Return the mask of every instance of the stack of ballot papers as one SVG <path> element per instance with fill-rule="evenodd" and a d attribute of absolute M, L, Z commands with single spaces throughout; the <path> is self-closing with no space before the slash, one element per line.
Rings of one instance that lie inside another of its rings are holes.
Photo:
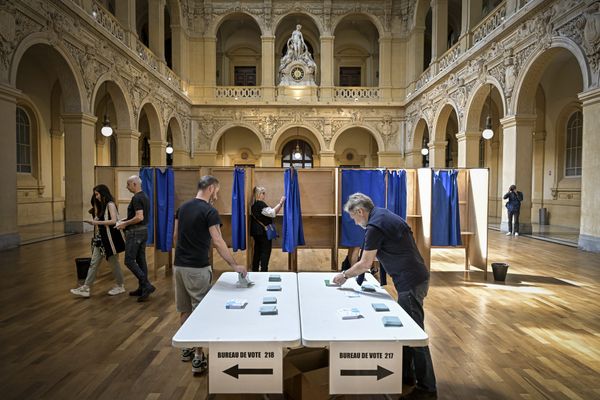
<path fill-rule="evenodd" d="M 337 316 L 343 320 L 356 319 L 363 318 L 363 316 L 358 308 L 343 308 L 337 310 Z"/>
<path fill-rule="evenodd" d="M 375 286 L 371 284 L 367 283 L 363 283 L 361 287 L 362 290 L 366 292 L 375 292 L 376 290 Z"/>
<path fill-rule="evenodd" d="M 386 316 L 382 318 L 382 321 L 385 327 L 402 327 L 403 325 L 398 317 L 394 316 Z"/>
<path fill-rule="evenodd" d="M 327 279 L 324 280 L 326 286 L 331 287 L 329 286 L 338 287 L 341 285 L 335 283 L 331 280 Z"/>
<path fill-rule="evenodd" d="M 249 275 L 247 274 L 244 278 L 241 273 L 238 273 L 238 280 L 236 286 L 240 288 L 248 288 L 254 285 L 254 282 L 249 279 Z"/>
<path fill-rule="evenodd" d="M 385 304 L 381 303 L 372 303 L 372 305 L 373 309 L 377 312 L 385 312 L 389 311 L 389 309 Z"/>
<path fill-rule="evenodd" d="M 260 309 L 260 314 L 263 315 L 277 315 L 278 313 L 277 307 L 274 305 L 267 305 L 265 306 L 261 306 Z"/>
<path fill-rule="evenodd" d="M 225 304 L 225 308 L 228 309 L 243 309 L 248 303 L 246 299 L 229 299 Z"/>
<path fill-rule="evenodd" d="M 277 304 L 277 298 L 275 297 L 263 297 L 263 304 Z"/>
<path fill-rule="evenodd" d="M 267 291 L 281 291 L 282 289 L 281 285 L 268 285 L 267 287 Z"/>
<path fill-rule="evenodd" d="M 271 282 L 281 282 L 281 276 L 279 275 L 269 275 L 268 281 Z"/>

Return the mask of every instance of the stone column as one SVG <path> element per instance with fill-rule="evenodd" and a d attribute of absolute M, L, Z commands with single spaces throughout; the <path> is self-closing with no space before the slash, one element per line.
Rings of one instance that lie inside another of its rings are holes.
<path fill-rule="evenodd" d="M 171 25 L 172 39 L 172 68 L 175 73 L 179 75 L 179 77 L 186 81 L 189 78 L 188 71 L 189 60 L 188 53 L 185 49 L 186 48 L 185 44 L 186 40 L 184 30 L 180 25 Z"/>
<path fill-rule="evenodd" d="M 53 208 L 53 221 L 59 221 L 63 220 L 64 196 L 64 183 L 63 179 L 64 175 L 64 132 L 58 129 L 50 129 L 51 153 L 51 162 L 52 180 L 51 184 Z"/>
<path fill-rule="evenodd" d="M 216 165 L 217 159 L 217 152 L 215 151 L 197 151 L 194 155 L 194 164 L 202 166 L 203 165 Z"/>
<path fill-rule="evenodd" d="M 425 26 L 418 26 L 413 29 L 411 38 L 408 46 L 409 54 L 413 55 L 412 60 L 408 62 L 407 81 L 409 82 L 418 80 L 424 69 L 423 61 L 424 59 L 424 40 Z M 413 84 L 407 91 L 414 91 L 414 86 Z"/>
<path fill-rule="evenodd" d="M 535 121 L 535 116 L 529 115 L 513 116 L 504 117 L 500 122 L 502 126 L 504 139 L 503 146 L 502 187 L 501 196 L 507 192 L 510 185 L 515 184 L 518 190 L 524 193 L 524 200 L 521 204 L 520 213 L 520 233 L 531 233 L 531 208 L 532 186 L 532 159 L 533 137 L 533 128 Z M 501 231 L 508 231 L 508 225 L 507 212 L 502 212 Z"/>
<path fill-rule="evenodd" d="M 378 154 L 378 167 L 395 168 L 399 168 L 403 167 L 403 160 L 400 152 L 392 151 L 379 151 Z"/>
<path fill-rule="evenodd" d="M 436 142 L 431 142 L 428 144 L 429 148 L 429 168 L 445 168 L 445 164 L 446 152 L 447 141 L 440 141 Z"/>
<path fill-rule="evenodd" d="M 261 78 L 261 83 L 263 94 L 263 101 L 273 101 L 275 98 L 275 88 L 274 84 L 275 68 L 278 68 L 278 64 L 275 59 L 274 44 L 275 36 L 262 35 L 261 38 L 261 67 L 262 71 Z"/>
<path fill-rule="evenodd" d="M 490 216 L 501 217 L 503 210 L 503 205 L 502 198 L 503 194 L 501 189 L 499 189 L 499 180 L 502 175 L 501 151 L 500 141 L 497 139 L 493 139 L 490 147 L 491 149 L 489 159 L 487 166 L 490 170 L 490 188 L 489 197 L 492 203 L 490 206 Z"/>
<path fill-rule="evenodd" d="M 448 23 L 448 0 L 432 0 L 431 6 L 432 8 L 432 62 L 437 61 L 444 53 L 447 49 Z"/>
<path fill-rule="evenodd" d="M 62 114 L 65 133 L 65 206 L 66 210 L 65 223 L 65 232 L 79 233 L 92 230 L 91 226 L 81 221 L 88 218 L 89 201 L 94 183 L 95 123 L 97 119 L 94 115 L 82 114 Z"/>
<path fill-rule="evenodd" d="M 533 189 L 531 197 L 534 211 L 538 210 L 543 205 L 544 187 L 544 172 L 545 168 L 544 164 L 545 152 L 545 145 L 546 131 L 537 131 L 533 133 L 533 176 L 532 189 Z M 539 222 L 539 216 L 535 213 L 531 219 Z"/>
<path fill-rule="evenodd" d="M 461 49 L 463 53 L 471 47 L 471 29 L 481 20 L 482 0 L 462 0 L 462 8 L 461 31 L 459 39 Z"/>
<path fill-rule="evenodd" d="M 149 28 L 149 48 L 160 61 L 165 61 L 164 52 L 164 42 L 165 38 L 164 25 L 164 16 L 165 0 L 148 0 Z"/>
<path fill-rule="evenodd" d="M 477 168 L 479 165 L 479 141 L 482 135 L 478 132 L 460 132 L 457 134 L 458 148 L 458 162 L 457 166 L 460 168 Z"/>
<path fill-rule="evenodd" d="M 380 65 L 379 74 L 379 85 L 382 99 L 387 100 L 391 100 L 391 74 L 392 62 L 391 64 L 392 56 L 392 37 L 379 37 L 379 61 Z"/>
<path fill-rule="evenodd" d="M 17 183 L 16 166 L 17 162 L 16 151 L 16 97 L 21 92 L 13 88 L 0 83 L 0 121 L 3 121 L 3 131 L 0 135 L 0 167 L 3 172 L 2 179 L 2 194 L 0 197 L 0 250 L 17 247 L 20 242 L 17 217 L 18 213 L 17 202 Z"/>
<path fill-rule="evenodd" d="M 175 149 L 173 153 L 173 166 L 187 166 L 191 165 L 189 152 L 184 149 Z"/>
<path fill-rule="evenodd" d="M 150 150 L 150 166 L 166 166 L 166 148 L 167 142 L 160 140 L 149 140 Z"/>
<path fill-rule="evenodd" d="M 134 48 L 137 40 L 136 23 L 136 19 L 135 0 L 121 0 L 115 2 L 115 11 L 116 17 L 119 21 L 121 25 L 124 29 L 126 33 L 126 43 L 129 43 Z"/>
<path fill-rule="evenodd" d="M 320 160 L 320 166 L 323 167 L 334 167 L 336 166 L 335 155 L 335 151 L 329 150 L 323 150 L 319 152 Z"/>
<path fill-rule="evenodd" d="M 126 129 L 120 129 L 115 131 L 117 143 L 117 166 L 139 166 L 139 143 L 140 133 L 134 130 Z"/>
<path fill-rule="evenodd" d="M 334 70 L 335 66 L 334 59 L 334 36 L 320 36 L 321 54 L 321 68 L 320 72 L 321 76 L 320 85 L 320 91 L 321 99 L 325 101 L 333 99 L 334 95 Z"/>
<path fill-rule="evenodd" d="M 598 207 L 598 200 L 600 196 L 600 156 L 598 152 L 600 148 L 600 135 L 598 135 L 598 126 L 600 126 L 600 89 L 596 89 L 580 94 L 579 98 L 582 102 L 583 121 L 582 156 L 581 197 L 581 220 L 580 225 L 579 248 L 589 251 L 600 252 L 600 207 Z"/>
<path fill-rule="evenodd" d="M 261 154 L 260 162 L 260 166 L 263 167 L 276 167 L 275 162 L 275 152 L 273 151 L 263 151 Z"/>
<path fill-rule="evenodd" d="M 412 151 L 406 153 L 405 156 L 405 168 L 422 168 L 422 157 L 423 157 L 420 151 L 420 149 Z"/>
<path fill-rule="evenodd" d="M 204 61 L 205 77 L 205 90 L 204 97 L 209 98 L 214 98 L 215 94 L 216 78 L 216 37 L 204 37 Z"/>

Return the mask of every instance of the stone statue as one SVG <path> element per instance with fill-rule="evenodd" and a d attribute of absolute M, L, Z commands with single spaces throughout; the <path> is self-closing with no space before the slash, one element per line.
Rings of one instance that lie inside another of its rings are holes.
<path fill-rule="evenodd" d="M 287 46 L 288 50 L 286 51 L 292 55 L 292 60 L 295 60 L 301 57 L 307 50 L 307 48 L 302 35 L 301 31 L 302 25 L 298 24 L 295 31 L 293 31 L 292 36 L 288 39 Z"/>
<path fill-rule="evenodd" d="M 316 86 L 314 78 L 316 71 L 316 64 L 304 41 L 301 31 L 302 26 L 298 24 L 293 32 L 287 42 L 287 50 L 285 55 L 281 58 L 279 68 L 280 86 Z"/>

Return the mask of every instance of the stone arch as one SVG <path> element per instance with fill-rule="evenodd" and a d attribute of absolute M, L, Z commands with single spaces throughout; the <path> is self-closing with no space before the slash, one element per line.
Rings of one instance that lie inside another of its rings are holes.
<path fill-rule="evenodd" d="M 166 141 L 166 133 L 163 129 L 159 115 L 158 111 L 152 102 L 148 99 L 147 99 L 141 103 L 139 116 L 135 128 L 136 130 L 139 129 L 139 124 L 141 119 L 142 111 L 145 111 L 148 121 L 150 129 L 150 140 L 159 140 Z"/>
<path fill-rule="evenodd" d="M 300 123 L 288 123 L 281 127 L 272 138 L 269 148 L 269 150 L 277 152 L 281 151 L 286 141 L 281 140 L 282 136 L 288 131 L 293 128 L 303 128 L 310 132 L 313 135 L 302 135 L 314 148 L 314 154 L 317 155 L 323 150 L 327 149 L 327 147 L 320 132 L 314 127 L 306 124 Z"/>
<path fill-rule="evenodd" d="M 539 83 L 545 69 L 561 51 L 567 51 L 575 58 L 580 68 L 583 85 L 583 91 L 587 90 L 592 82 L 591 72 L 585 56 L 581 48 L 570 39 L 562 37 L 560 38 L 556 37 L 552 39 L 549 49 L 541 49 L 530 56 L 523 66 L 522 71 L 517 78 L 514 88 L 513 95 L 508 114 L 533 114 L 532 109 L 535 97 L 535 88 Z"/>
<path fill-rule="evenodd" d="M 430 7 L 430 0 L 418 0 L 415 8 L 415 12 L 413 18 L 413 27 L 425 27 L 425 21 L 427 13 Z"/>
<path fill-rule="evenodd" d="M 376 142 L 380 152 L 386 150 L 385 145 L 383 139 L 379 133 L 372 127 L 366 124 L 362 123 L 352 123 L 354 124 L 347 125 L 339 129 L 334 135 L 331 140 L 329 148 L 333 150 L 335 147 L 336 142 L 343 133 L 349 129 L 356 128 L 360 128 L 364 129 L 372 135 Z"/>
<path fill-rule="evenodd" d="M 60 68 L 56 68 L 55 72 L 58 77 L 64 96 L 64 102 L 63 104 L 65 113 L 74 114 L 84 112 L 90 112 L 91 108 L 85 90 L 85 85 L 82 77 L 76 67 L 77 63 L 66 49 L 59 42 L 54 45 L 48 40 L 47 34 L 43 33 L 35 33 L 30 35 L 20 42 L 13 55 L 12 63 L 9 70 L 9 79 L 10 83 L 13 87 L 17 87 L 17 78 L 20 64 L 25 54 L 30 50 L 38 46 L 45 51 L 49 51 L 48 57 L 57 63 Z"/>
<path fill-rule="evenodd" d="M 420 151 L 425 131 L 427 130 L 429 138 L 429 141 L 431 141 L 431 131 L 429 125 L 424 117 L 420 117 L 415 125 L 414 132 L 412 136 L 413 137 L 412 146 L 412 151 Z"/>
<path fill-rule="evenodd" d="M 446 102 L 439 106 L 437 110 L 436 114 L 434 118 L 433 135 L 433 141 L 446 141 L 446 132 L 448 121 L 453 110 L 457 116 L 458 126 L 459 130 L 461 126 L 461 120 L 460 120 L 458 111 L 459 109 L 456 104 L 452 99 L 447 99 Z M 431 135 L 430 138 L 431 141 Z"/>
<path fill-rule="evenodd" d="M 172 115 L 167 119 L 167 123 L 165 127 L 165 137 L 168 141 L 168 131 L 170 127 L 171 129 L 173 142 L 170 144 L 176 149 L 185 149 L 185 142 L 183 134 L 182 125 L 177 115 Z"/>
<path fill-rule="evenodd" d="M 276 32 L 280 25 L 288 16 L 297 15 L 301 15 L 306 17 L 311 20 L 317 28 L 319 35 L 325 35 L 325 30 L 319 18 L 317 18 L 313 15 L 304 11 L 298 6 L 283 14 L 277 18 L 273 22 L 273 32 Z"/>
<path fill-rule="evenodd" d="M 254 15 L 248 12 L 238 9 L 234 10 L 234 11 L 227 13 L 216 19 L 211 23 L 211 27 L 207 30 L 209 33 L 208 37 L 216 37 L 219 30 L 222 24 L 228 20 L 236 19 L 235 18 L 236 15 L 243 14 L 248 16 L 255 22 L 259 29 L 261 33 L 261 35 L 265 35 L 265 28 L 261 20 Z"/>
<path fill-rule="evenodd" d="M 244 122 L 239 121 L 226 124 L 217 130 L 213 136 L 211 142 L 210 147 L 210 151 L 217 151 L 217 145 L 222 136 L 229 130 L 236 127 L 240 127 L 245 128 L 251 131 L 257 137 L 260 142 L 262 150 L 267 148 L 266 144 L 263 136 L 254 125 Z"/>
<path fill-rule="evenodd" d="M 469 132 L 472 131 L 480 131 L 480 118 L 483 111 L 485 102 L 488 96 L 494 93 L 497 92 L 501 102 L 495 102 L 499 109 L 501 120 L 507 113 L 507 99 L 498 80 L 491 76 L 487 76 L 485 82 L 480 84 L 477 88 L 473 90 L 471 95 L 466 104 L 466 117 L 464 120 L 464 129 Z M 490 83 L 496 90 L 492 89 L 490 94 Z M 494 101 L 493 96 L 491 101 Z"/>
<path fill-rule="evenodd" d="M 101 98 L 99 94 L 104 95 L 104 86 L 106 81 L 106 90 L 110 96 L 115 108 L 118 129 L 135 129 L 132 112 L 133 108 L 131 101 L 124 90 L 125 86 L 121 80 L 109 74 L 105 74 L 99 78 L 92 92 L 91 100 L 92 108 L 92 112 L 94 112 Z"/>
<path fill-rule="evenodd" d="M 180 2 L 176 0 L 167 0 L 166 5 L 170 12 L 171 22 L 172 25 L 177 26 L 182 26 L 182 12 L 180 4 Z"/>
<path fill-rule="evenodd" d="M 331 31 L 333 35 L 338 25 L 342 22 L 347 18 L 356 15 L 365 16 L 376 28 L 378 32 L 380 38 L 384 36 L 385 30 L 380 20 L 373 15 L 369 13 L 365 12 L 352 12 L 345 14 L 331 22 Z"/>

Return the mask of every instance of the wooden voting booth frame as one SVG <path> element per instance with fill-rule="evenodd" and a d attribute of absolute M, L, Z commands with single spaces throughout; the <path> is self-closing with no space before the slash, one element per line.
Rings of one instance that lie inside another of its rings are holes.
<path fill-rule="evenodd" d="M 433 169 L 406 169 L 407 203 L 407 221 L 411 227 L 418 247 L 428 267 L 430 267 L 432 249 L 443 247 L 465 248 L 465 271 L 472 266 L 482 269 L 487 280 L 487 265 L 488 189 L 489 171 L 485 169 L 458 169 L 458 185 L 462 246 L 431 246 L 431 221 Z M 298 175 L 303 221 L 305 244 L 288 255 L 288 270 L 299 271 L 298 258 L 304 249 L 331 249 L 331 270 L 338 270 L 338 251 L 341 234 L 341 219 L 344 199 L 341 199 L 341 168 L 314 168 L 310 169 L 298 169 Z M 220 180 L 220 189 L 215 206 L 219 212 L 223 223 L 222 232 L 226 242 L 231 248 L 231 204 L 234 167 L 174 167 L 175 195 L 175 210 L 184 202 L 196 196 L 198 179 L 208 173 Z M 269 168 L 245 167 L 246 238 L 246 251 L 241 253 L 248 268 L 252 265 L 252 242 L 250 234 L 250 210 L 253 187 L 259 186 L 267 187 L 266 204 L 277 204 L 284 191 L 284 168 Z M 139 173 L 139 167 L 95 167 L 96 184 L 102 183 L 108 186 L 115 197 L 121 218 L 126 217 L 127 207 L 132 196 L 126 187 L 128 177 Z M 172 266 L 172 252 L 164 253 L 154 248 L 154 278 L 158 268 L 165 266 L 166 274 Z M 280 237 L 273 242 L 273 249 L 280 249 L 283 218 L 281 209 L 275 221 Z M 386 177 L 386 199 L 387 195 L 387 181 Z"/>

